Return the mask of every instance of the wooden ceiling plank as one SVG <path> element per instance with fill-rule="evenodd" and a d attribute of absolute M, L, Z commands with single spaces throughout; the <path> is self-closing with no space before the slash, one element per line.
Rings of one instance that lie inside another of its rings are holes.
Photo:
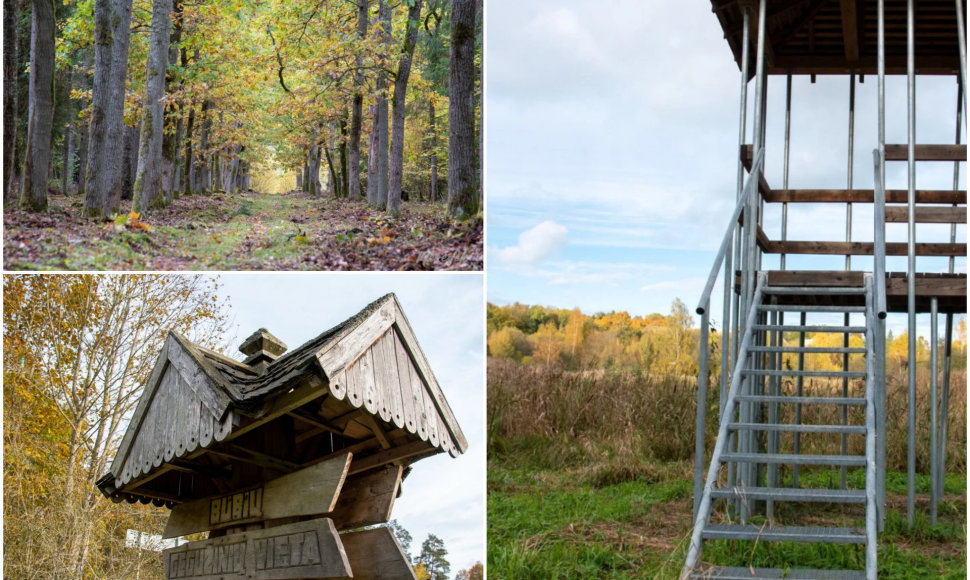
<path fill-rule="evenodd" d="M 847 61 L 851 64 L 858 63 L 859 58 L 858 13 L 856 0 L 841 0 L 842 25 L 843 41 L 845 56 Z"/>

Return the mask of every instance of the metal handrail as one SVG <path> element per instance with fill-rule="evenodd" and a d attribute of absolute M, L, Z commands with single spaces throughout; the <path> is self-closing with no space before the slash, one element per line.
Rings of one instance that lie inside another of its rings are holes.
<path fill-rule="evenodd" d="M 874 265 L 873 269 L 875 286 L 875 310 L 879 319 L 885 319 L 887 314 L 886 299 L 886 277 L 885 273 L 886 263 L 885 226 L 885 188 L 882 179 L 882 169 L 884 162 L 884 150 L 878 148 L 873 150 L 874 164 Z"/>
<path fill-rule="evenodd" d="M 721 266 L 731 242 L 734 232 L 738 226 L 739 219 L 749 197 L 757 186 L 765 151 L 763 146 L 758 152 L 748 176 L 734 212 L 731 217 L 707 282 L 696 310 L 697 314 L 704 314 L 708 307 L 711 294 Z"/>
<path fill-rule="evenodd" d="M 754 332 L 753 328 L 758 314 L 757 308 L 751 307 L 748 312 L 744 326 L 744 331 L 740 344 L 726 404 L 720 411 L 719 429 L 714 448 L 707 471 L 707 475 L 700 502 L 695 507 L 694 523 L 685 564 L 680 575 L 681 580 L 689 579 L 700 558 L 703 531 L 711 506 L 712 500 L 711 496 L 716 479 L 718 466 L 728 438 L 728 425 L 737 405 L 737 399 L 743 374 L 741 371 L 747 362 L 750 347 Z M 761 272 L 754 294 L 752 304 L 760 303 L 767 277 Z"/>

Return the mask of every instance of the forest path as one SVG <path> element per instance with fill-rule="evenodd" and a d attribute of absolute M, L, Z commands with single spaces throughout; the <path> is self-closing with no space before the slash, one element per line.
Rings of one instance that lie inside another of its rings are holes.
<path fill-rule="evenodd" d="M 273 195 L 249 191 L 228 195 L 220 193 L 179 198 L 166 208 L 130 221 L 125 213 L 113 223 L 99 224 L 80 218 L 82 199 L 77 196 L 50 195 L 50 213 L 33 214 L 13 208 L 4 209 L 4 268 L 14 270 L 480 270 L 483 264 L 482 219 L 476 218 L 465 223 L 446 218 L 444 204 L 404 203 L 401 218 L 393 219 L 361 202 L 313 197 L 301 192 Z M 130 202 L 125 201 L 121 210 L 127 212 Z"/>

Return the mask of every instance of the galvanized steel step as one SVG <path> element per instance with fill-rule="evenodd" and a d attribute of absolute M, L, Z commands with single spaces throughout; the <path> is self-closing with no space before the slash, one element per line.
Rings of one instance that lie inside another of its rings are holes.
<path fill-rule="evenodd" d="M 733 453 L 721 453 L 720 462 L 725 463 L 729 462 L 746 463 L 814 465 L 839 466 L 855 466 L 860 467 L 866 465 L 866 457 L 850 455 L 818 455 L 755 453 Z"/>
<path fill-rule="evenodd" d="M 741 374 L 756 376 L 781 376 L 804 377 L 833 377 L 862 378 L 866 377 L 866 371 L 804 371 L 781 369 L 743 369 Z"/>
<path fill-rule="evenodd" d="M 804 396 L 786 396 L 764 395 L 738 395 L 737 400 L 742 401 L 769 403 L 785 403 L 808 404 L 830 404 L 860 406 L 866 405 L 866 399 L 855 397 L 826 397 Z"/>
<path fill-rule="evenodd" d="M 866 427 L 861 425 L 827 425 L 805 424 L 787 424 L 781 423 L 777 424 L 757 423 L 729 423 L 728 429 L 735 431 L 760 431 L 810 433 L 860 434 L 866 434 Z"/>
<path fill-rule="evenodd" d="M 769 295 L 863 295 L 866 291 L 864 287 L 815 287 L 777 286 L 764 286 L 763 293 Z"/>
<path fill-rule="evenodd" d="M 809 527 L 803 526 L 782 526 L 770 527 L 766 525 L 762 526 L 729 524 L 714 524 L 708 526 L 703 533 L 703 539 L 714 539 L 747 540 L 816 543 L 841 543 L 866 544 L 866 532 L 864 528 Z"/>
<path fill-rule="evenodd" d="M 779 569 L 739 567 L 721 567 L 705 566 L 691 575 L 692 580 L 704 580 L 708 579 L 725 580 L 787 579 L 785 580 L 865 580 L 865 571 L 847 570 Z"/>
<path fill-rule="evenodd" d="M 861 326 L 823 325 L 774 325 L 768 324 L 764 325 L 756 324 L 751 327 L 756 331 L 770 331 L 793 332 L 819 332 L 838 333 L 842 334 L 849 333 L 864 333 L 867 327 Z"/>
<path fill-rule="evenodd" d="M 784 353 L 803 354 L 864 354 L 868 351 L 863 347 L 806 347 L 786 346 L 782 347 L 772 346 L 750 346 L 748 350 L 752 352 Z"/>
<path fill-rule="evenodd" d="M 802 488 L 752 487 L 733 487 L 712 490 L 712 497 L 720 499 L 732 499 L 771 500 L 795 502 L 830 503 L 853 503 L 864 504 L 866 500 L 866 490 L 816 489 Z"/>
<path fill-rule="evenodd" d="M 840 305 L 799 305 L 759 304 L 758 309 L 762 311 L 781 312 L 824 312 L 847 313 L 854 312 L 859 313 L 863 313 L 867 310 L 865 306 Z"/>

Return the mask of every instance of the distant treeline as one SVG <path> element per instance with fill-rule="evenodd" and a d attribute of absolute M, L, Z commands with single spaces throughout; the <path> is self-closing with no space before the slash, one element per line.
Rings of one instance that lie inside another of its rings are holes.
<path fill-rule="evenodd" d="M 689 310 L 681 300 L 675 298 L 667 315 L 655 313 L 644 316 L 632 316 L 626 311 L 586 314 L 575 308 L 571 310 L 516 303 L 504 307 L 489 303 L 487 309 L 488 356 L 534 365 L 559 366 L 566 370 L 607 369 L 623 369 L 658 375 L 696 375 L 699 331 Z M 908 338 L 906 332 L 895 337 L 891 331 L 887 337 L 887 361 L 891 369 L 905 366 L 908 353 Z M 953 344 L 952 369 L 966 369 L 966 319 L 962 316 L 956 323 Z M 842 366 L 842 354 L 807 357 L 805 367 L 809 370 L 835 369 Z M 815 346 L 841 346 L 842 335 L 831 333 L 808 333 L 806 342 Z M 920 335 L 917 341 L 917 365 L 928 365 L 930 357 L 929 341 Z M 712 353 L 719 353 L 722 337 L 715 329 L 710 335 Z M 864 364 L 862 356 L 850 358 L 850 367 L 862 369 Z M 711 356 L 711 371 L 719 372 L 720 356 Z M 795 355 L 786 355 L 785 365 L 796 366 Z M 852 337 L 851 346 L 862 346 L 862 338 Z M 785 335 L 785 342 L 795 344 L 798 337 Z M 940 354 L 942 360 L 943 331 L 941 327 Z"/>

